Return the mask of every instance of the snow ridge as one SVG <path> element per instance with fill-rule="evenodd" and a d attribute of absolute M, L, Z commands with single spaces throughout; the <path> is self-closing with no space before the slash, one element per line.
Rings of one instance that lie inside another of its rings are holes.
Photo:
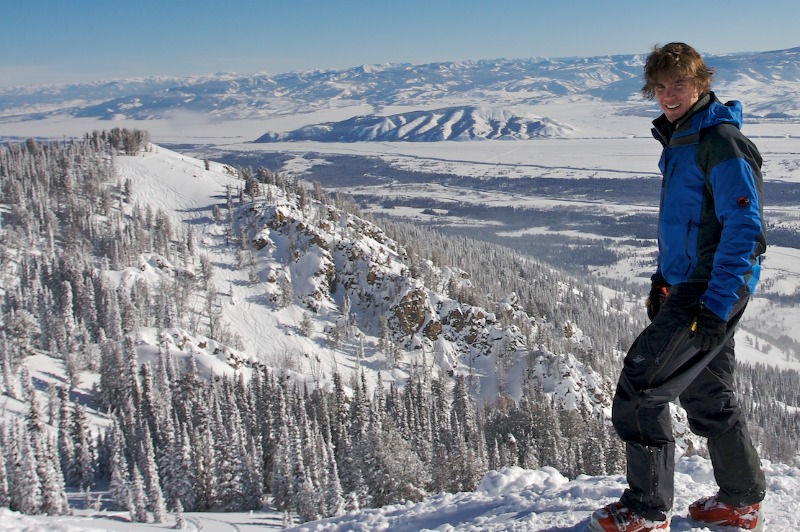
<path fill-rule="evenodd" d="M 389 106 L 412 106 L 429 109 L 447 108 L 458 102 L 458 106 L 485 105 L 498 108 L 552 102 L 557 100 L 594 101 L 627 105 L 638 96 L 644 56 L 638 54 L 600 57 L 504 59 L 424 64 L 366 65 L 348 69 L 282 73 L 222 74 L 184 78 L 149 78 L 78 84 L 0 89 L 0 117 L 25 121 L 65 115 L 106 120 L 131 119 L 145 120 L 169 118 L 181 113 L 197 113 L 218 119 L 269 118 L 307 113 L 322 109 L 358 109 L 362 104 L 371 107 L 378 116 Z M 740 53 L 705 57 L 715 71 L 715 85 L 738 95 L 747 102 L 748 113 L 761 118 L 800 117 L 800 109 L 786 105 L 800 96 L 800 77 L 797 70 L 799 48 L 763 53 Z M 635 105 L 633 111 L 647 114 L 647 106 Z M 742 65 L 746 65 L 746 76 L 742 77 Z"/>
<path fill-rule="evenodd" d="M 398 141 L 421 142 L 456 141 L 486 139 L 509 140 L 524 140 L 547 137 L 565 137 L 575 131 L 573 127 L 551 119 L 516 113 L 510 109 L 466 106 L 422 111 L 415 111 L 385 116 L 372 115 L 355 117 L 339 122 L 329 122 L 304 126 L 291 132 L 281 133 L 270 132 L 257 139 L 256 143 L 294 141 L 347 142 L 374 141 Z"/>

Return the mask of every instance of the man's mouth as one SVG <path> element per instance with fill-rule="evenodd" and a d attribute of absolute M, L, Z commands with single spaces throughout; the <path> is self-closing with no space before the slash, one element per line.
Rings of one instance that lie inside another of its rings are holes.
<path fill-rule="evenodd" d="M 666 105 L 667 109 L 673 110 L 678 108 L 681 105 L 679 104 L 675 104 L 673 105 Z"/>

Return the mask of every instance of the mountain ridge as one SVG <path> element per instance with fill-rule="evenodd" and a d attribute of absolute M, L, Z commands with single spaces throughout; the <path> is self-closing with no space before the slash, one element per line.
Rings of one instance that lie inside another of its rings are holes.
<path fill-rule="evenodd" d="M 331 142 L 394 141 L 417 142 L 466 141 L 479 139 L 514 140 L 567 136 L 576 130 L 572 127 L 554 120 L 516 112 L 512 110 L 472 106 L 416 111 L 383 116 L 377 115 L 358 116 L 342 121 L 313 124 L 285 133 L 268 132 L 254 141 L 256 143 L 306 141 Z"/>
<path fill-rule="evenodd" d="M 199 112 L 220 119 L 234 119 L 283 116 L 325 107 L 346 108 L 360 103 L 370 105 L 378 115 L 385 106 L 410 105 L 421 107 L 443 107 L 442 102 L 501 107 L 539 103 L 566 98 L 597 99 L 607 102 L 630 105 L 639 88 L 644 54 L 585 57 L 557 58 L 504 59 L 421 64 L 364 65 L 341 70 L 316 70 L 275 74 L 220 74 L 182 78 L 157 77 L 115 81 L 6 89 L 0 90 L 0 119 L 22 121 L 61 115 L 108 120 L 130 119 L 143 120 L 168 118 L 177 111 Z M 767 117 L 781 99 L 800 94 L 800 77 L 796 61 L 800 47 L 777 51 L 706 56 L 707 61 L 716 71 L 716 81 L 721 87 L 734 86 L 746 97 L 759 104 L 748 112 Z M 764 94 L 763 87 L 780 80 L 783 85 L 782 95 Z M 797 119 L 800 110 L 781 108 L 777 111 Z M 742 65 L 746 65 L 751 78 L 741 79 Z"/>

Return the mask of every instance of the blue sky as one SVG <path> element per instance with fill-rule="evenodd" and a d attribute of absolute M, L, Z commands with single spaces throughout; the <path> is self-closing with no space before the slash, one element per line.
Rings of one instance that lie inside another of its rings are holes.
<path fill-rule="evenodd" d="M 639 0 L 229 0 L 0 0 L 3 27 L 0 33 L 0 87 L 151 76 L 181 76 L 226 72 L 281 72 L 350 67 L 377 63 L 420 63 L 501 58 L 589 56 L 648 52 L 652 45 L 677 40 L 688 42 L 704 53 L 716 54 L 745 51 L 767 51 L 800 46 L 797 22 L 800 18 L 800 1 L 791 0 L 727 0 L 650 2 Z"/>

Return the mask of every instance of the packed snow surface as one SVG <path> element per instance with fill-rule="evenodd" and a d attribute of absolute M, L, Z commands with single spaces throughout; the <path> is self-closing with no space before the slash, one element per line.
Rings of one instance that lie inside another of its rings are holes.
<path fill-rule="evenodd" d="M 617 499 L 626 485 L 624 476 L 579 477 L 570 481 L 553 468 L 526 470 L 516 466 L 487 473 L 474 493 L 438 494 L 416 504 L 396 505 L 356 512 L 344 516 L 286 527 L 281 514 L 269 511 L 245 513 L 188 513 L 184 515 L 185 530 L 210 532 L 288 530 L 299 532 L 389 532 L 456 531 L 486 532 L 535 531 L 583 531 L 594 509 Z M 157 524 L 132 523 L 127 512 L 78 510 L 71 516 L 52 517 L 26 516 L 0 508 L 0 531 L 51 532 L 124 531 L 128 532 L 166 530 L 174 525 L 173 515 L 169 522 Z M 800 469 L 764 462 L 769 491 L 764 502 L 765 530 L 772 532 L 793 532 L 800 529 L 800 515 L 797 511 L 800 498 Z M 676 495 L 671 531 L 732 532 L 740 529 L 701 526 L 687 517 L 687 507 L 693 501 L 716 491 L 710 460 L 696 456 L 679 458 L 676 470 Z"/>

